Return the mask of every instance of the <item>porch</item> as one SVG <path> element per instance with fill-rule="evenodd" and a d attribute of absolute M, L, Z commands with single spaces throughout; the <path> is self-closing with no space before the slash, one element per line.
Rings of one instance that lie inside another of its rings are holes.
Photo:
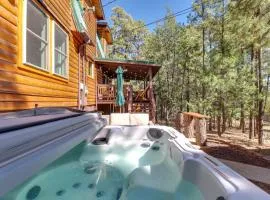
<path fill-rule="evenodd" d="M 115 72 L 118 66 L 121 66 L 124 70 L 124 84 L 123 93 L 124 91 L 125 104 L 122 112 L 135 113 L 148 113 L 151 121 L 155 121 L 156 111 L 156 104 L 153 86 L 153 78 L 157 73 L 161 66 L 155 65 L 151 63 L 138 61 L 128 61 L 101 59 L 98 60 L 96 60 L 100 74 L 98 79 L 97 88 L 97 94 L 96 98 L 97 106 L 98 110 L 103 112 L 105 114 L 109 114 L 120 111 L 120 108 L 116 104 L 116 74 Z"/>
<path fill-rule="evenodd" d="M 144 90 L 140 90 L 134 91 L 133 87 L 131 84 L 127 84 L 125 85 L 124 86 L 124 93 L 125 101 L 124 112 L 142 112 L 149 113 L 150 103 L 149 87 L 145 88 Z M 115 112 L 117 108 L 115 104 L 116 100 L 116 85 L 114 84 L 98 84 L 97 87 L 97 103 L 98 105 L 103 104 L 111 105 L 111 107 Z"/>

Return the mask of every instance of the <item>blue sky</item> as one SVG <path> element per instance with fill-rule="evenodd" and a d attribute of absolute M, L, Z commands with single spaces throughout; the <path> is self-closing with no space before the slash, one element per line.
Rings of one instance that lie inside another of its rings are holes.
<path fill-rule="evenodd" d="M 106 19 L 109 23 L 111 26 L 110 15 L 111 17 L 112 8 L 118 6 L 123 7 L 134 19 L 138 20 L 142 20 L 146 23 L 152 22 L 165 16 L 167 8 L 169 8 L 174 12 L 180 11 L 182 10 L 190 7 L 192 3 L 192 0 L 118 0 L 113 3 L 109 5 L 104 7 L 104 10 Z M 183 16 L 179 16 L 176 18 L 178 22 L 186 22 L 186 17 L 185 15 Z M 102 0 L 103 4 L 104 5 L 112 0 Z M 152 30 L 156 25 L 157 24 L 154 24 L 148 27 Z"/>

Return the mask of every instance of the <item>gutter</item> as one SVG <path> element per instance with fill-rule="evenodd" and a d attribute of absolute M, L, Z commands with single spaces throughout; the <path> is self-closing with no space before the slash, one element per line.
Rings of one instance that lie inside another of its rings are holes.
<path fill-rule="evenodd" d="M 87 28 L 86 24 L 84 20 L 84 16 L 85 12 L 81 4 L 80 0 L 71 0 L 72 14 L 73 19 L 77 30 L 81 35 L 83 39 L 83 43 L 79 45 L 78 50 L 78 98 L 78 102 L 77 107 L 79 110 L 83 110 L 82 104 L 84 107 L 84 96 L 82 97 L 81 91 L 82 93 L 83 91 L 83 95 L 85 95 L 85 90 L 86 90 L 85 86 L 86 82 L 85 65 L 85 52 L 84 50 L 86 45 L 94 45 L 95 47 L 94 43 L 89 36 L 88 31 L 87 33 Z M 82 63 L 83 77 L 83 88 L 81 88 L 81 72 L 80 68 Z M 92 9 L 88 9 L 92 11 L 94 10 Z"/>

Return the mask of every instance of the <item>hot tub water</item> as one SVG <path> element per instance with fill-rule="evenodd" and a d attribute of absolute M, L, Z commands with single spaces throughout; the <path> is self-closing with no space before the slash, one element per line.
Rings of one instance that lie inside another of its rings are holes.
<path fill-rule="evenodd" d="M 181 171 L 174 161 L 168 156 L 168 145 L 164 143 L 142 140 L 121 142 L 115 142 L 108 145 L 80 144 L 68 153 L 51 164 L 45 169 L 35 176 L 6 195 L 3 199 L 8 200 L 55 200 L 59 199 L 72 200 L 83 200 L 87 199 L 108 200 L 133 200 L 137 199 L 154 200 L 168 200 L 172 199 L 197 200 L 203 200 L 203 196 L 196 186 L 189 182 L 182 179 Z"/>

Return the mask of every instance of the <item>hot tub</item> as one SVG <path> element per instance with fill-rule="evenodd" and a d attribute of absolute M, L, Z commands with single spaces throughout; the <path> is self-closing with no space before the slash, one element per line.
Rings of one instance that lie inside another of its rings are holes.
<path fill-rule="evenodd" d="M 0 177 L 0 193 L 1 199 L 10 200 L 43 200 L 70 199 L 82 200 L 86 199 L 115 200 L 139 200 L 143 199 L 156 200 L 184 199 L 189 200 L 225 200 L 254 199 L 259 200 L 270 199 L 269 195 L 264 192 L 247 180 L 214 158 L 194 148 L 184 136 L 172 128 L 163 126 L 106 126 L 100 115 L 92 113 L 86 113 L 81 115 L 46 123 L 2 133 L 0 137 L 2 155 L 7 155 L 1 160 Z"/>

